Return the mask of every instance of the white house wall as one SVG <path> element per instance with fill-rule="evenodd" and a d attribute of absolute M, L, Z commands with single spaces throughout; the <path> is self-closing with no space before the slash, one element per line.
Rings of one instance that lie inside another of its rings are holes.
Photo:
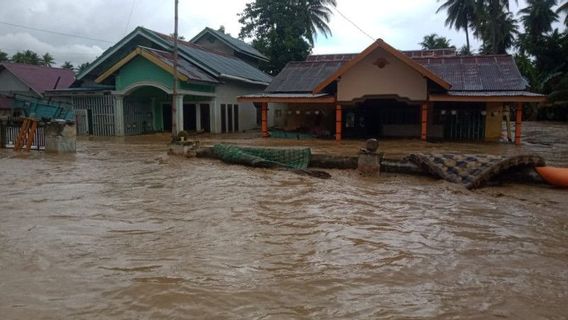
<path fill-rule="evenodd" d="M 236 98 L 239 96 L 262 92 L 264 90 L 264 86 L 255 85 L 232 81 L 226 81 L 222 84 L 217 86 L 215 90 L 216 94 L 215 103 L 211 105 L 212 110 L 211 117 L 212 120 L 211 127 L 212 132 L 217 133 L 221 133 L 221 104 L 239 105 L 239 131 L 243 131 L 258 128 L 256 120 L 256 109 L 253 103 L 239 103 Z M 224 118 L 228 121 L 228 116 Z"/>

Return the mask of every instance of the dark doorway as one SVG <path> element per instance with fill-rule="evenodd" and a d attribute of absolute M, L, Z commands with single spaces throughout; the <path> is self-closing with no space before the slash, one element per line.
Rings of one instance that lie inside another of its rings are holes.
<path fill-rule="evenodd" d="M 87 109 L 87 130 L 89 135 L 93 135 L 93 113 L 91 109 Z"/>
<path fill-rule="evenodd" d="M 419 136 L 420 124 L 420 109 L 418 105 L 413 105 L 392 99 L 382 99 L 380 100 L 369 100 L 350 108 L 345 108 L 343 112 L 343 127 L 344 136 L 348 138 L 366 138 L 389 137 L 415 137 Z"/>
<path fill-rule="evenodd" d="M 232 105 L 228 105 L 228 132 L 233 132 L 233 107 Z"/>
<path fill-rule="evenodd" d="M 235 132 L 239 132 L 239 105 L 234 105 L 234 130 Z"/>
<path fill-rule="evenodd" d="M 184 104 L 183 108 L 184 116 L 183 115 L 184 129 L 186 131 L 195 131 L 196 129 L 196 105 L 194 104 Z"/>
<path fill-rule="evenodd" d="M 171 132 L 172 130 L 172 111 L 171 104 L 163 104 L 162 107 L 163 127 L 163 131 L 166 132 Z"/>
<path fill-rule="evenodd" d="M 226 106 L 225 104 L 221 104 L 221 132 L 223 133 L 227 132 L 226 121 Z"/>
<path fill-rule="evenodd" d="M 201 109 L 201 123 L 202 129 L 206 132 L 210 132 L 210 108 L 209 104 L 202 104 L 200 105 Z"/>
<path fill-rule="evenodd" d="M 435 106 L 434 111 L 434 124 L 443 125 L 444 139 L 459 141 L 481 141 L 485 139 L 485 125 L 486 117 L 484 104 L 476 103 L 440 103 Z"/>

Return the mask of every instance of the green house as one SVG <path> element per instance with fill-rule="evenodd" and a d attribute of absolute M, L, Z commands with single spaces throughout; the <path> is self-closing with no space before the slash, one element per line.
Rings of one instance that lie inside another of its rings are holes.
<path fill-rule="evenodd" d="M 257 108 L 251 103 L 238 103 L 237 97 L 265 89 L 271 81 L 271 77 L 258 69 L 258 64 L 268 59 L 251 46 L 222 32 L 207 28 L 189 41 L 178 40 L 177 95 L 174 96 L 174 76 L 173 37 L 144 28 L 138 27 L 115 45 L 109 48 L 80 74 L 72 87 L 64 90 L 54 90 L 47 93 L 50 97 L 72 103 L 77 114 L 79 133 L 106 136 L 134 135 L 155 132 L 171 132 L 173 126 L 179 131 L 201 131 L 217 133 L 236 132 L 257 128 Z M 172 114 L 172 103 L 175 99 L 177 111 Z"/>

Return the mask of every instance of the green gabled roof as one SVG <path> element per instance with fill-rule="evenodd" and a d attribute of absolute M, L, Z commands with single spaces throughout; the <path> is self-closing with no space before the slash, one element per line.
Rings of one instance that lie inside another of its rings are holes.
<path fill-rule="evenodd" d="M 252 57 L 258 59 L 265 61 L 269 61 L 269 59 L 252 46 L 241 40 L 233 37 L 220 31 L 215 30 L 207 27 L 193 38 L 189 42 L 195 43 L 204 36 L 208 34 L 218 39 L 230 47 L 234 50 L 241 53 Z"/>
<path fill-rule="evenodd" d="M 228 78 L 239 81 L 262 84 L 268 84 L 272 79 L 272 77 L 249 64 L 235 57 L 226 55 L 222 53 L 206 49 L 197 45 L 184 41 L 178 41 L 180 58 L 186 60 L 195 65 L 207 73 L 217 78 Z M 167 35 L 163 34 L 139 26 L 135 30 L 122 39 L 116 44 L 109 48 L 86 69 L 82 73 L 77 76 L 78 81 L 82 79 L 92 71 L 106 62 L 116 54 L 124 51 L 120 56 L 111 60 L 105 68 L 108 68 L 132 51 L 125 47 L 129 42 L 140 36 L 149 41 L 163 50 L 171 50 L 173 47 L 173 38 Z M 135 42 L 133 46 L 139 46 Z"/>

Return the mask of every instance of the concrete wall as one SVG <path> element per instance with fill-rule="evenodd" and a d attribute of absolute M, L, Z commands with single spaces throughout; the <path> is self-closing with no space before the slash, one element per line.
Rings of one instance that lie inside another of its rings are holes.
<path fill-rule="evenodd" d="M 228 55 L 234 55 L 234 50 L 223 42 L 214 37 L 214 36 L 207 34 L 203 36 L 197 41 L 195 43 L 203 47 L 214 50 L 222 52 Z"/>
<path fill-rule="evenodd" d="M 361 61 L 341 77 L 338 83 L 338 100 L 342 102 L 348 102 L 369 95 L 394 95 L 416 101 L 422 101 L 427 99 L 427 80 L 414 70 L 379 47 L 377 50 Z M 379 58 L 384 58 L 388 63 L 384 68 L 380 69 L 375 63 Z"/>
<path fill-rule="evenodd" d="M 239 105 L 239 131 L 243 131 L 253 129 L 258 127 L 256 120 L 256 109 L 252 103 L 240 103 L 236 100 L 238 96 L 262 92 L 265 88 L 265 86 L 242 83 L 243 82 L 230 81 L 226 80 L 223 84 L 216 86 L 216 95 L 215 102 L 211 104 L 211 117 L 212 121 L 211 126 L 212 132 L 219 133 L 221 132 L 221 104 Z M 228 121 L 228 116 L 224 118 Z"/>
<path fill-rule="evenodd" d="M 173 76 L 153 63 L 142 57 L 138 56 L 121 68 L 119 74 L 116 78 L 116 90 L 120 91 L 135 83 L 143 81 L 148 82 L 155 82 L 169 89 L 173 88 Z"/>
<path fill-rule="evenodd" d="M 486 114 L 485 135 L 485 141 L 498 141 L 501 137 L 502 132 L 503 114 L 503 103 L 487 103 L 486 108 L 487 116 Z"/>
<path fill-rule="evenodd" d="M 10 72 L 6 70 L 2 70 L 4 71 L 0 71 L 0 93 L 4 94 L 8 94 L 13 93 L 35 97 L 40 97 L 26 85 Z"/>

